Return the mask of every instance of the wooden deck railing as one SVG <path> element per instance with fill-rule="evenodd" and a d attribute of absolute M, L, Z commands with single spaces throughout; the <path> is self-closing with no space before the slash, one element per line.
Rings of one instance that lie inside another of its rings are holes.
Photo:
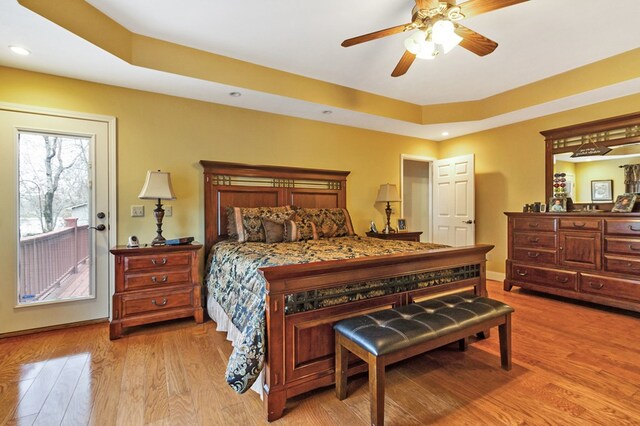
<path fill-rule="evenodd" d="M 71 274 L 76 273 L 79 264 L 86 261 L 89 253 L 88 234 L 88 225 L 76 226 L 76 220 L 69 220 L 66 228 L 39 235 L 24 238 L 20 240 L 19 283 L 20 302 L 26 302 L 39 299 Z"/>

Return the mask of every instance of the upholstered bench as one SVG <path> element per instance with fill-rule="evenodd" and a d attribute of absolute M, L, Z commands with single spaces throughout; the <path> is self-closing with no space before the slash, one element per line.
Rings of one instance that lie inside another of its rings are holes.
<path fill-rule="evenodd" d="M 336 377 L 336 395 L 341 401 L 347 397 L 347 388 L 348 350 L 368 363 L 371 406 L 371 425 L 380 425 L 384 424 L 384 382 L 385 366 L 453 342 L 459 341 L 461 350 L 466 350 L 468 337 L 499 325 L 500 352 L 502 369 L 511 370 L 511 354 L 510 317 L 513 310 L 510 306 L 495 300 L 470 294 L 460 294 L 441 297 L 343 320 L 334 325 L 336 333 L 335 365 Z"/>

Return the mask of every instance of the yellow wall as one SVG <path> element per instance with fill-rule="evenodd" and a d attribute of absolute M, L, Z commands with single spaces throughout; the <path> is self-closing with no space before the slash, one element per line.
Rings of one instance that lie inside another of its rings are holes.
<path fill-rule="evenodd" d="M 379 185 L 386 182 L 399 183 L 399 159 L 401 153 L 435 157 L 438 152 L 436 142 L 237 108 L 19 70 L 0 67 L 0 102 L 46 107 L 113 116 L 117 117 L 117 160 L 118 244 L 126 243 L 127 235 L 136 234 L 142 242 L 149 242 L 155 235 L 155 223 L 152 216 L 153 202 L 137 198 L 148 169 L 159 169 L 170 172 L 177 200 L 169 202 L 173 207 L 173 217 L 164 218 L 164 237 L 192 235 L 203 242 L 203 198 L 202 170 L 198 163 L 201 159 L 244 163 L 282 165 L 351 171 L 347 186 L 348 204 L 356 231 L 362 235 L 374 217 L 381 229 L 383 221 L 383 206 L 373 205 Z M 142 218 L 129 217 L 131 204 L 145 204 L 146 216 Z M 5 190 L 0 197 L 14 196 Z M 13 142 L 2 140 L 1 145 Z M 15 212 L 3 212 L 11 216 Z"/>
<path fill-rule="evenodd" d="M 491 252 L 487 267 L 488 271 L 503 272 L 507 249 L 506 218 L 502 212 L 509 211 L 522 211 L 522 204 L 544 200 L 545 194 L 544 182 L 545 148 L 544 138 L 538 133 L 541 131 L 638 111 L 640 96 L 638 94 L 539 118 L 453 139 L 439 143 L 439 159 L 470 153 L 475 153 L 476 177 L 476 219 L 477 225 L 476 242 L 493 244 L 497 247 Z"/>

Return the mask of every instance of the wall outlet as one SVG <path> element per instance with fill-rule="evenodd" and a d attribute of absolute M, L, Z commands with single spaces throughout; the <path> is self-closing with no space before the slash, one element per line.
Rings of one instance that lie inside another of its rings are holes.
<path fill-rule="evenodd" d="M 144 215 L 144 206 L 142 205 L 131 205 L 131 217 L 143 217 Z"/>
<path fill-rule="evenodd" d="M 165 216 L 167 217 L 171 217 L 172 215 L 172 206 L 170 205 L 166 205 L 163 207 L 165 211 Z"/>

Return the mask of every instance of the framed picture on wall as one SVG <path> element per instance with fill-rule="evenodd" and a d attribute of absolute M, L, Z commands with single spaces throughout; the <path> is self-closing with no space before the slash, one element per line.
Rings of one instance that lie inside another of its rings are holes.
<path fill-rule="evenodd" d="M 613 180 L 591 180 L 591 199 L 593 202 L 600 201 L 613 201 Z"/>

